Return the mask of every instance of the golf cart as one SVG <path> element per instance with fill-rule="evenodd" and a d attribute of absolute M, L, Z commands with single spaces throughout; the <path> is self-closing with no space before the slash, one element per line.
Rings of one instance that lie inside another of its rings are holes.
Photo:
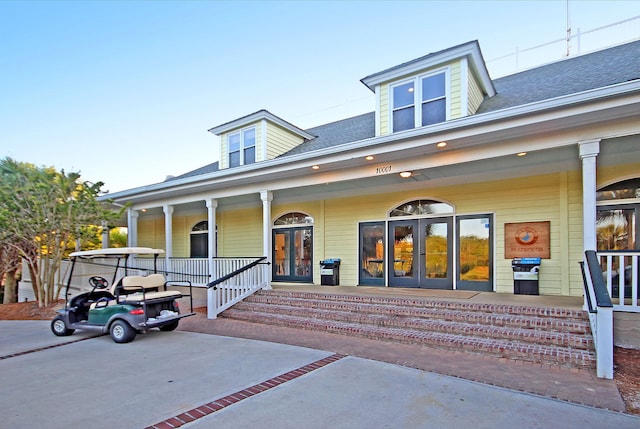
<path fill-rule="evenodd" d="M 71 254 L 71 266 L 65 289 L 65 305 L 51 321 L 51 330 L 57 336 L 69 336 L 77 329 L 109 334 L 115 343 L 126 343 L 134 340 L 137 333 L 143 333 L 153 328 L 158 328 L 162 331 L 171 331 L 176 329 L 181 318 L 194 315 L 191 282 L 166 282 L 164 275 L 157 273 L 156 266 L 158 255 L 163 254 L 164 250 L 139 247 L 114 248 L 75 252 Z M 143 269 L 129 266 L 131 255 L 153 255 L 153 270 Z M 72 297 L 71 288 L 75 270 L 77 277 L 87 277 L 89 290 L 83 285 L 80 293 Z M 188 296 L 191 307 L 189 314 L 181 314 L 177 300 Z M 104 272 L 106 270 L 113 270 L 113 275 L 110 282 L 102 276 L 92 274 Z M 77 264 L 83 261 L 92 260 L 90 264 Z M 173 286 L 182 290 L 168 289 Z"/>

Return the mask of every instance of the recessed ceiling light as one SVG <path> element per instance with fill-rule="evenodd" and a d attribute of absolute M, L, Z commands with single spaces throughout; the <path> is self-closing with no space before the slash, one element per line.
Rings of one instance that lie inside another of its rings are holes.
<path fill-rule="evenodd" d="M 373 156 L 369 155 L 370 156 L 366 156 L 365 159 L 369 161 L 373 160 L 374 158 Z"/>
<path fill-rule="evenodd" d="M 408 171 L 404 171 L 399 173 L 402 178 L 407 178 L 411 177 L 412 173 L 413 172 Z"/>
<path fill-rule="evenodd" d="M 527 152 L 520 152 L 516 155 L 519 157 L 526 156 L 527 154 Z"/>
<path fill-rule="evenodd" d="M 443 148 L 447 146 L 447 143 L 443 141 L 444 142 L 439 142 L 437 145 L 438 148 Z"/>
<path fill-rule="evenodd" d="M 317 170 L 321 167 L 318 165 L 313 165 L 311 168 L 315 170 Z"/>

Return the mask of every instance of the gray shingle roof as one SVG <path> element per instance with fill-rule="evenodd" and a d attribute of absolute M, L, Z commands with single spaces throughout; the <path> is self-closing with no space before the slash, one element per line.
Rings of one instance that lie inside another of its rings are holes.
<path fill-rule="evenodd" d="M 281 155 L 281 157 L 317 150 L 374 137 L 375 133 L 375 121 L 374 112 L 364 114 L 312 128 L 305 130 L 310 134 L 318 136 L 314 139 L 306 141 L 289 151 Z"/>
<path fill-rule="evenodd" d="M 640 79 L 640 40 L 593 53 L 567 59 L 511 75 L 494 80 L 494 84 L 497 91 L 496 95 L 485 99 L 476 113 L 484 113 L 527 104 L 634 80 Z M 285 157 L 375 137 L 375 120 L 374 111 L 365 114 L 304 130 L 308 133 L 318 137 L 306 141 L 279 157 Z M 218 171 L 220 165 L 216 162 L 168 180 L 173 180 Z"/>
<path fill-rule="evenodd" d="M 640 78 L 640 40 L 593 53 L 567 59 L 518 73 L 494 80 L 497 95 L 484 100 L 476 113 L 483 113 L 526 104 L 612 85 Z"/>
<path fill-rule="evenodd" d="M 184 178 L 191 177 L 203 174 L 214 172 L 219 170 L 219 162 L 214 162 L 214 163 L 206 165 L 202 167 L 196 169 L 177 176 L 166 178 L 165 182 Z"/>

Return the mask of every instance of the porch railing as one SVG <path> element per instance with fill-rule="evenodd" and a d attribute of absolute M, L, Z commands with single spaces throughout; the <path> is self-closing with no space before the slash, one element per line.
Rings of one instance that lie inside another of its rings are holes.
<path fill-rule="evenodd" d="M 585 306 L 589 313 L 590 324 L 595 346 L 596 358 L 596 372 L 598 377 L 602 378 L 613 379 L 613 305 L 608 292 L 604 281 L 599 259 L 595 251 L 590 250 L 585 252 L 585 257 L 586 263 L 581 263 L 585 292 Z"/>
<path fill-rule="evenodd" d="M 169 258 L 169 261 L 165 258 L 158 258 L 157 263 L 157 271 L 165 273 L 168 281 L 189 281 L 194 286 L 206 286 L 210 279 L 209 270 L 208 259 L 204 258 Z M 143 257 L 135 258 L 134 266 L 138 268 L 147 270 L 152 273 L 154 266 L 154 262 L 152 258 Z"/>
<path fill-rule="evenodd" d="M 218 314 L 261 289 L 270 289 L 270 275 L 269 264 L 264 256 L 259 258 L 214 258 L 214 280 L 207 285 L 208 290 L 207 299 L 207 318 L 216 319 Z"/>
<path fill-rule="evenodd" d="M 639 289 L 639 265 L 640 251 L 626 251 L 624 252 L 598 252 L 598 260 L 602 271 L 605 284 L 613 303 L 613 309 L 616 311 L 629 312 L 640 312 Z"/>

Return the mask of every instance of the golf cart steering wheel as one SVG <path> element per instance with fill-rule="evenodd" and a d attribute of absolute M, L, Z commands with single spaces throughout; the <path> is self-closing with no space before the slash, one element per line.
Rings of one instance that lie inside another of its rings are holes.
<path fill-rule="evenodd" d="M 93 276 L 88 279 L 90 285 L 95 289 L 104 289 L 108 288 L 108 281 L 104 278 L 100 276 Z"/>

